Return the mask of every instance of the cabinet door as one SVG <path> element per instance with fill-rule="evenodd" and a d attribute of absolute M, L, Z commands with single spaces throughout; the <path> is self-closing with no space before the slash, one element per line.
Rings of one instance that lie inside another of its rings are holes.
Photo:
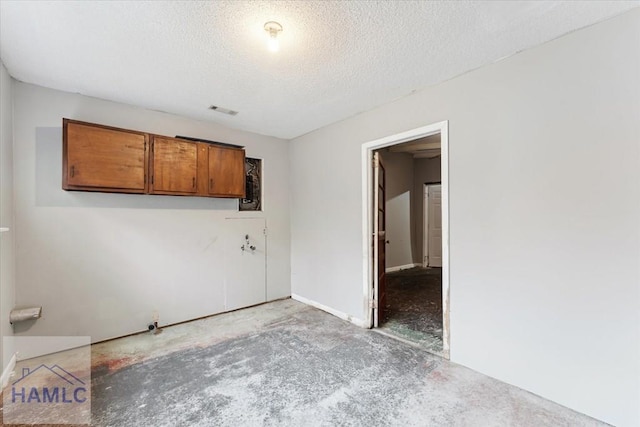
<path fill-rule="evenodd" d="M 150 192 L 154 194 L 194 194 L 197 190 L 197 182 L 198 148 L 196 143 L 177 139 L 154 136 L 153 140 L 152 155 L 152 176 Z"/>
<path fill-rule="evenodd" d="M 208 161 L 209 169 L 209 179 L 208 192 L 210 196 L 243 198 L 245 195 L 245 180 L 244 159 L 245 155 L 243 149 L 231 148 L 212 145 L 209 148 L 209 157 Z"/>
<path fill-rule="evenodd" d="M 147 155 L 147 146 L 148 136 L 143 133 L 73 121 L 65 119 L 63 123 L 63 190 L 74 190 L 139 193 L 144 193 L 146 189 Z"/>

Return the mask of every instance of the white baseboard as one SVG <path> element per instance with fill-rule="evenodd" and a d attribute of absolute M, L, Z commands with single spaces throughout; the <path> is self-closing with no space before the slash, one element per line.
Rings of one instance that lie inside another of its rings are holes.
<path fill-rule="evenodd" d="M 421 267 L 422 265 L 418 263 L 413 263 L 409 264 L 405 264 L 405 265 L 391 267 L 385 268 L 385 273 L 390 273 L 399 271 L 416 267 Z"/>
<path fill-rule="evenodd" d="M 16 363 L 16 354 L 14 353 L 9 362 L 7 366 L 4 370 L 1 377 L 0 378 L 0 390 L 2 390 L 8 385 L 11 374 L 13 371 L 15 367 Z"/>
<path fill-rule="evenodd" d="M 313 301 L 301 296 L 296 294 L 292 294 L 291 298 L 295 300 L 305 304 L 316 308 L 321 310 L 354 324 L 355 325 L 364 328 L 368 328 L 368 327 L 363 320 L 354 317 L 338 310 L 329 307 L 320 303 Z"/>

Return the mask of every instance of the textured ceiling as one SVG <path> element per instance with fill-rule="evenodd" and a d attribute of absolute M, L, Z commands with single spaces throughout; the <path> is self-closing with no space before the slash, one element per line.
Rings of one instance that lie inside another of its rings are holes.
<path fill-rule="evenodd" d="M 181 2 L 174 1 L 36 2 L 0 1 L 0 56 L 12 77 L 25 82 L 215 122 L 236 128 L 289 139 L 367 110 L 494 61 L 638 6 L 637 2 L 591 1 L 472 2 L 460 1 L 241 1 Z M 274 19 L 283 25 L 280 53 L 268 52 L 263 24 Z M 206 109 L 213 104 L 240 112 L 235 116 L 228 116 Z"/>

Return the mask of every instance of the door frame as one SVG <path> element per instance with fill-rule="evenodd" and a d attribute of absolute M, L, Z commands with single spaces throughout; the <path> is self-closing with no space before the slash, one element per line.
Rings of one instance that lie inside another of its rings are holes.
<path fill-rule="evenodd" d="M 374 232 L 373 227 L 373 151 L 439 133 L 441 137 L 441 175 L 442 197 L 442 265 L 443 343 L 443 354 L 448 360 L 450 356 L 450 294 L 449 271 L 449 211 L 448 124 L 447 120 L 428 125 L 367 142 L 361 145 L 362 199 L 363 288 L 363 304 L 366 315 L 365 323 L 370 329 L 373 325 L 373 308 L 378 299 L 374 291 L 373 280 L 373 236 Z"/>
<path fill-rule="evenodd" d="M 386 282 L 386 265 L 384 264 L 386 255 L 386 176 L 381 154 L 375 150 L 373 153 L 373 170 L 374 174 L 373 179 L 373 187 L 372 191 L 373 197 L 373 231 L 372 235 L 375 234 L 375 238 L 373 238 L 373 253 L 378 253 L 378 258 L 373 265 L 373 288 L 373 292 L 378 302 L 373 310 L 373 327 L 379 326 L 384 313 L 385 289 L 384 283 Z M 382 210 L 382 232 L 380 229 L 380 213 Z M 382 185 L 380 185 L 380 177 L 382 177 Z M 380 197 L 380 189 L 382 189 L 382 197 Z M 381 261 L 380 253 L 384 254 Z M 383 290 L 382 297 L 380 292 L 381 288 Z M 377 163 L 375 160 L 377 154 Z"/>
<path fill-rule="evenodd" d="M 442 192 L 442 186 L 441 182 L 437 183 L 423 183 L 423 218 L 422 223 L 423 229 L 422 238 L 423 236 L 422 267 L 426 269 L 429 265 L 427 260 L 429 256 L 429 239 L 430 235 L 429 230 L 429 199 L 428 201 L 430 187 L 440 186 Z"/>

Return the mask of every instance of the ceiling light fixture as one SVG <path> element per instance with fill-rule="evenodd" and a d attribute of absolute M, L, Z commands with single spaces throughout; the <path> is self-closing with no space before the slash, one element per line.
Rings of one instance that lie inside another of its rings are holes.
<path fill-rule="evenodd" d="M 278 23 L 274 21 L 270 21 L 265 23 L 264 27 L 265 31 L 269 34 L 268 47 L 271 52 L 278 52 L 279 48 L 279 44 L 278 37 L 279 33 L 283 31 L 282 26 Z"/>

